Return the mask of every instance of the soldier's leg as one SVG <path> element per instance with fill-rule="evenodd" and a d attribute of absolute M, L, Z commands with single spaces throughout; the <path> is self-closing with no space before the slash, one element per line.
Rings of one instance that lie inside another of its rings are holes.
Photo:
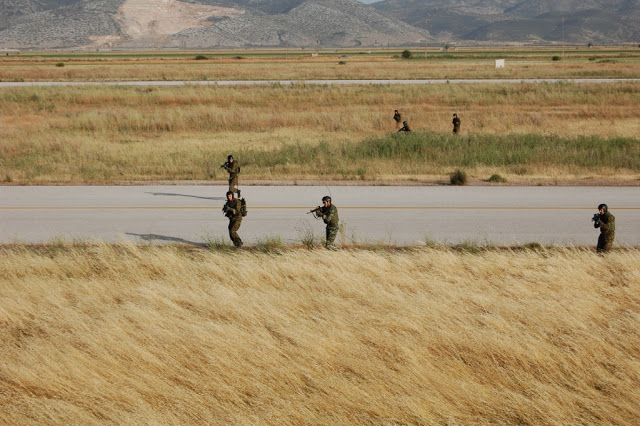
<path fill-rule="evenodd" d="M 233 178 L 230 178 L 229 181 L 229 191 L 232 192 L 236 193 L 238 192 L 237 188 L 238 182 L 238 178 L 237 176 Z"/>
<path fill-rule="evenodd" d="M 615 234 L 610 234 L 606 236 L 604 240 L 604 251 L 608 251 L 611 250 L 614 240 Z"/>
<path fill-rule="evenodd" d="M 335 249 L 337 248 L 334 242 L 337 236 L 339 228 L 337 227 L 328 227 L 327 225 L 326 232 L 326 240 L 325 247 L 329 249 Z"/>
<path fill-rule="evenodd" d="M 237 232 L 239 230 L 241 223 L 242 219 L 231 219 L 229 225 L 229 233 L 231 240 L 232 240 L 235 247 L 242 247 L 243 243 L 240 237 Z"/>
<path fill-rule="evenodd" d="M 603 253 L 606 249 L 606 239 L 604 234 L 602 233 L 601 233 L 598 238 L 597 247 L 596 246 L 597 253 Z"/>

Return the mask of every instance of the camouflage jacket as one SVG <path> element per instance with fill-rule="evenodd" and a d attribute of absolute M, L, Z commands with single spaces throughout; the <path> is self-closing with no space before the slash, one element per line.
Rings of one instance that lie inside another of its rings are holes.
<path fill-rule="evenodd" d="M 233 163 L 225 162 L 223 166 L 228 173 L 229 173 L 231 178 L 232 178 L 236 176 L 240 173 L 240 167 L 238 162 L 234 160 L 234 162 Z"/>
<path fill-rule="evenodd" d="M 234 199 L 230 201 L 228 200 L 222 209 L 226 217 L 233 219 L 242 219 L 241 210 L 241 203 L 239 199 L 234 198 Z"/>
<path fill-rule="evenodd" d="M 461 122 L 459 118 L 457 117 L 453 119 L 452 123 L 454 127 L 460 127 Z"/>
<path fill-rule="evenodd" d="M 393 119 L 397 122 L 400 123 L 402 121 L 402 117 L 400 113 L 394 113 Z"/>
<path fill-rule="evenodd" d="M 322 207 L 321 212 L 324 223 L 333 228 L 337 228 L 339 221 L 338 211 L 335 205 L 332 204 L 328 207 Z"/>
<path fill-rule="evenodd" d="M 607 211 L 604 215 L 600 215 L 600 221 L 593 224 L 595 228 L 600 228 L 600 232 L 604 234 L 611 234 L 615 232 L 615 217 L 611 213 Z"/>

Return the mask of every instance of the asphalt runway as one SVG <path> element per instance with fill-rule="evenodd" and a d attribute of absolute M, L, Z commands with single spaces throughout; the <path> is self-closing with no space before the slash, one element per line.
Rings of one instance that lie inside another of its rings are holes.
<path fill-rule="evenodd" d="M 470 243 L 479 244 L 516 245 L 534 242 L 566 246 L 595 245 L 599 231 L 593 228 L 591 219 L 599 203 L 607 203 L 616 218 L 616 246 L 640 246 L 640 187 L 544 187 L 358 186 L 247 186 L 241 188 L 250 210 L 240 229 L 240 236 L 250 245 L 278 236 L 287 244 L 299 244 L 311 235 L 320 238 L 324 235 L 324 224 L 305 212 L 319 204 L 323 195 L 331 195 L 345 229 L 337 239 L 346 243 L 422 245 L 430 241 L 447 244 Z M 226 185 L 201 185 L 193 186 L 0 186 L 0 243 L 47 243 L 58 239 L 114 242 L 123 241 L 203 245 L 212 240 L 228 241 L 227 220 L 221 212 L 225 199 Z"/>

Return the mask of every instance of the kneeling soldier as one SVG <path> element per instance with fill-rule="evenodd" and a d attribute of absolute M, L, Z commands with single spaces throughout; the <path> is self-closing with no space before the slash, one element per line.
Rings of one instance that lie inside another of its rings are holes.
<path fill-rule="evenodd" d="M 615 217 L 608 211 L 608 207 L 605 203 L 598 206 L 598 213 L 594 214 L 592 219 L 594 222 L 594 228 L 600 228 L 600 235 L 597 244 L 597 253 L 603 253 L 611 249 L 615 236 Z"/>
<path fill-rule="evenodd" d="M 321 217 L 326 225 L 326 240 L 325 247 L 328 249 L 336 249 L 334 242 L 337 236 L 339 229 L 339 220 L 338 211 L 335 205 L 333 205 L 329 196 L 324 196 L 322 199 L 323 206 L 315 212 L 318 217 Z"/>
<path fill-rule="evenodd" d="M 398 132 L 410 132 L 412 131 L 410 127 L 409 126 L 408 121 L 404 121 L 403 123 L 403 127 L 398 130 Z"/>
<path fill-rule="evenodd" d="M 241 200 L 234 198 L 234 194 L 231 190 L 226 193 L 227 201 L 222 210 L 224 212 L 225 216 L 229 218 L 229 226 L 228 224 L 229 235 L 235 247 L 241 248 L 243 243 L 237 232 L 241 225 L 242 219 L 242 211 Z"/>

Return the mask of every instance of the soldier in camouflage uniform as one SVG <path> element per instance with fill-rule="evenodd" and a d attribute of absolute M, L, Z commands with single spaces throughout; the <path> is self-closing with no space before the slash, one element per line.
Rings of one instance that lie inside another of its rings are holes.
<path fill-rule="evenodd" d="M 240 190 L 237 189 L 238 181 L 238 175 L 240 172 L 240 165 L 234 159 L 232 155 L 228 155 L 228 161 L 221 166 L 223 168 L 229 173 L 229 191 L 237 193 L 240 198 Z"/>
<path fill-rule="evenodd" d="M 396 123 L 396 129 L 400 128 L 400 124 L 402 121 L 402 117 L 398 110 L 396 109 L 394 112 L 393 120 L 394 119 Z"/>
<path fill-rule="evenodd" d="M 598 209 L 599 213 L 595 214 L 592 219 L 594 222 L 594 228 L 600 228 L 600 235 L 597 244 L 597 253 L 603 253 L 611 249 L 615 236 L 615 218 L 608 210 L 608 206 L 605 204 L 599 204 Z"/>
<path fill-rule="evenodd" d="M 234 194 L 231 190 L 226 193 L 227 201 L 222 210 L 227 218 L 229 218 L 229 226 L 228 224 L 229 235 L 235 247 L 239 248 L 243 246 L 243 242 L 237 232 L 239 230 L 242 220 L 241 200 L 234 198 Z"/>
<path fill-rule="evenodd" d="M 339 220 L 338 211 L 335 205 L 333 205 L 329 196 L 322 197 L 323 206 L 315 212 L 318 217 L 321 217 L 326 225 L 326 240 L 325 247 L 328 249 L 336 249 L 335 240 L 339 230 Z"/>
<path fill-rule="evenodd" d="M 453 116 L 452 125 L 453 123 L 453 132 L 454 134 L 458 134 L 460 130 L 460 127 L 461 121 L 458 117 L 456 113 L 454 113 Z"/>
<path fill-rule="evenodd" d="M 398 132 L 411 132 L 411 129 L 408 124 L 408 121 L 404 121 L 403 123 L 403 127 L 398 130 Z"/>

